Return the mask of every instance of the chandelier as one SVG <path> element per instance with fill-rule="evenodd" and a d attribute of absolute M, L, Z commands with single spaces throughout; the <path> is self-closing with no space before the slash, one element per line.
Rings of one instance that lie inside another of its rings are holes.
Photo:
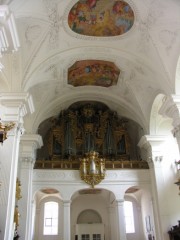
<path fill-rule="evenodd" d="M 5 124 L 4 125 L 1 121 L 0 123 L 0 143 L 3 143 L 7 138 L 7 132 L 12 129 L 15 125 L 16 124 L 12 122 Z"/>
<path fill-rule="evenodd" d="M 100 153 L 93 151 L 88 152 L 90 153 L 86 153 L 86 157 L 80 160 L 80 173 L 81 179 L 85 181 L 88 184 L 92 186 L 93 189 L 95 184 L 96 185 L 100 183 L 105 177 L 105 159 L 101 158 L 98 158 L 99 154 Z"/>

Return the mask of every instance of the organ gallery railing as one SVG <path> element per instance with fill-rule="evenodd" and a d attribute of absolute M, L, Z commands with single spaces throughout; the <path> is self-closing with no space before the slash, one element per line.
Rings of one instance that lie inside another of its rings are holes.
<path fill-rule="evenodd" d="M 71 170 L 69 169 L 79 170 L 80 166 L 80 164 L 79 160 L 60 160 L 56 161 L 46 160 L 36 160 L 34 168 L 37 169 L 62 169 Z M 133 161 L 127 160 L 112 160 L 110 161 L 106 161 L 105 163 L 105 167 L 107 170 L 114 169 L 148 169 L 149 167 L 147 162 L 145 161 L 131 160 Z"/>

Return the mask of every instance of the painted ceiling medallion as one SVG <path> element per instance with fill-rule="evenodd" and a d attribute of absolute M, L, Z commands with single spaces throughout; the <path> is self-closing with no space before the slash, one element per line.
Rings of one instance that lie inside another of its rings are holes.
<path fill-rule="evenodd" d="M 120 71 L 116 66 L 115 64 L 109 61 L 97 60 L 81 60 L 83 61 L 78 61 L 73 64 L 68 70 L 68 84 L 72 85 L 75 87 L 91 85 L 94 86 L 109 87 L 117 84 L 118 79 L 120 72 Z"/>
<path fill-rule="evenodd" d="M 124 1 L 106 0 L 79 0 L 71 9 L 68 16 L 68 23 L 70 28 L 76 33 L 83 35 L 90 36 L 105 37 L 109 37 L 121 35 L 125 33 L 130 30 L 133 25 L 134 21 L 134 13 L 132 9 L 129 4 Z"/>

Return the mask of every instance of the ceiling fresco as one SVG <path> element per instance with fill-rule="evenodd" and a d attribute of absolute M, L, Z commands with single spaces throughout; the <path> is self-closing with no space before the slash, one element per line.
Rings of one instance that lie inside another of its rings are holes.
<path fill-rule="evenodd" d="M 130 30 L 133 25 L 134 21 L 134 13 L 132 9 L 129 4 L 124 1 L 106 0 L 80 0 L 72 7 L 69 13 L 68 18 L 68 22 L 69 26 L 74 32 L 82 35 L 102 37 L 109 37 L 121 35 L 125 33 Z"/>
<path fill-rule="evenodd" d="M 118 79 L 120 72 L 120 71 L 116 66 L 115 64 L 109 61 L 97 60 L 81 60 L 83 61 L 78 61 L 73 64 L 68 70 L 68 84 L 72 85 L 75 87 L 91 85 L 94 86 L 109 87 L 117 84 Z"/>

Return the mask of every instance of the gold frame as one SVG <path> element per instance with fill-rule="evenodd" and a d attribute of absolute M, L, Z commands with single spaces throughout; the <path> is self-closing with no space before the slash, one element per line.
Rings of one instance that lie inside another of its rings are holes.
<path fill-rule="evenodd" d="M 11 130 L 15 125 L 16 124 L 12 122 L 5 124 L 3 124 L 0 120 L 0 141 L 3 145 L 3 143 L 7 138 L 7 132 Z"/>

